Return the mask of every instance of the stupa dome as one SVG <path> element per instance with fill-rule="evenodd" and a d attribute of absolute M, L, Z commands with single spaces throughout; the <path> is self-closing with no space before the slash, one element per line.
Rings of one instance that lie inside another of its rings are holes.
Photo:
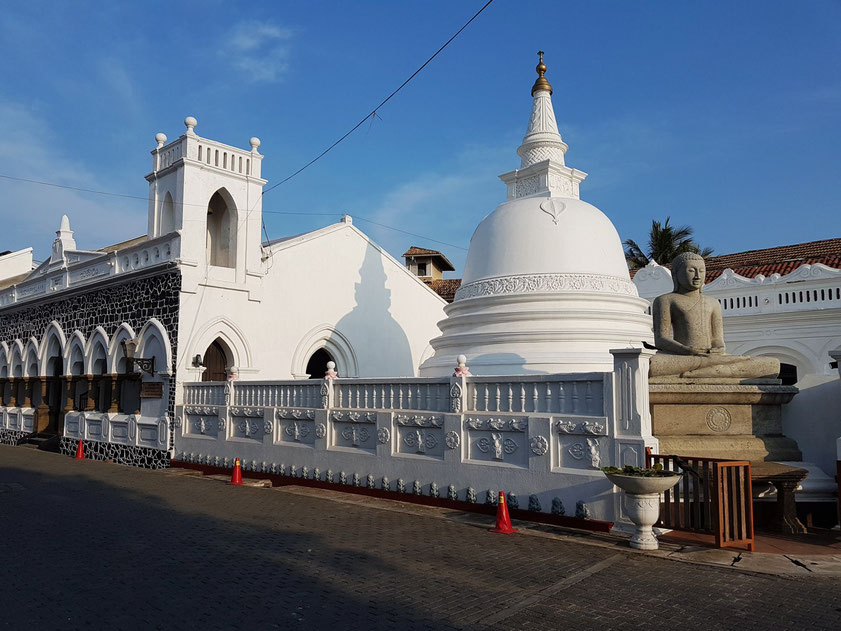
<path fill-rule="evenodd" d="M 499 176 L 507 186 L 507 199 L 480 223 L 472 236 L 462 281 L 453 303 L 444 309 L 448 317 L 438 324 L 443 335 L 431 341 L 435 354 L 421 365 L 421 376 L 448 375 L 463 353 L 473 374 L 488 375 L 612 370 L 613 360 L 609 349 L 625 348 L 652 341 L 651 321 L 646 312 L 649 302 L 640 298 L 630 278 L 619 234 L 607 216 L 596 207 L 579 199 L 579 185 L 588 174 L 565 165 L 566 144 L 558 131 L 551 99 L 552 89 L 546 77 L 541 53 L 537 80 L 532 88 L 533 108 L 526 135 L 518 151 L 521 161 L 520 169 Z"/>
<path fill-rule="evenodd" d="M 515 277 L 523 275 L 548 274 L 586 275 L 622 279 L 630 285 L 630 278 L 619 235 L 610 220 L 595 206 L 575 198 L 553 197 L 548 194 L 536 195 L 504 202 L 478 225 L 471 240 L 459 297 L 463 298 L 475 292 L 475 284 L 487 279 Z"/>

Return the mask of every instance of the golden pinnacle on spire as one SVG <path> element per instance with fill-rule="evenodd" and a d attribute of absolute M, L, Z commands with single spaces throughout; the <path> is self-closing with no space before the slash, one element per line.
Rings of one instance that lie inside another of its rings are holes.
<path fill-rule="evenodd" d="M 531 93 L 533 97 L 536 91 L 543 90 L 547 91 L 552 95 L 552 88 L 548 81 L 544 76 L 547 68 L 543 61 L 544 51 L 538 51 L 539 59 L 538 65 L 536 66 L 536 70 L 539 76 L 532 88 Z"/>

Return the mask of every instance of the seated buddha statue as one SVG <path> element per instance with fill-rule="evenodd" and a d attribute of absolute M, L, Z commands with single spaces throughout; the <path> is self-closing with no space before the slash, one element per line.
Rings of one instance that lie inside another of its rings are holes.
<path fill-rule="evenodd" d="M 650 358 L 650 378 L 665 377 L 675 377 L 684 379 L 701 378 L 708 380 L 719 378 L 729 381 L 747 379 L 775 379 L 779 373 L 779 360 L 768 357 L 755 357 L 727 355 L 725 351 L 721 306 L 718 301 L 702 293 L 706 272 L 704 259 L 698 253 L 682 253 L 674 258 L 671 264 L 674 292 L 656 297 L 652 309 L 655 346 L 658 352 Z"/>

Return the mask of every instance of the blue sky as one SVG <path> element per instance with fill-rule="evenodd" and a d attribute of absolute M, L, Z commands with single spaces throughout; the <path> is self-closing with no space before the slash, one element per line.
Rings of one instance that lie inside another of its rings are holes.
<path fill-rule="evenodd" d="M 519 166 L 516 153 L 528 120 L 537 49 L 544 49 L 559 127 L 570 148 L 566 163 L 590 174 L 582 186 L 582 198 L 604 210 L 624 238 L 644 240 L 653 218 L 693 226 L 699 242 L 721 253 L 841 236 L 841 5 L 838 1 L 721 3 L 496 0 L 459 38 L 355 134 L 308 170 L 264 196 L 264 216 L 271 238 L 317 229 L 349 212 L 360 228 L 398 257 L 410 244 L 441 249 L 461 272 L 472 229 L 506 197 L 497 175 Z M 186 114 L 198 118 L 198 134 L 244 148 L 254 134 L 262 139 L 263 173 L 270 186 L 296 170 L 338 138 L 407 77 L 484 3 L 478 1 L 372 2 L 76 2 L 6 3 L 0 24 L 0 174 L 145 197 L 155 133 L 180 136 Z M 1 250 L 35 246 L 37 258 L 47 255 L 62 214 L 68 213 L 80 248 L 95 248 L 146 232 L 145 201 L 92 195 L 0 179 Z M 452 247 L 378 227 L 362 217 L 457 246 Z"/>

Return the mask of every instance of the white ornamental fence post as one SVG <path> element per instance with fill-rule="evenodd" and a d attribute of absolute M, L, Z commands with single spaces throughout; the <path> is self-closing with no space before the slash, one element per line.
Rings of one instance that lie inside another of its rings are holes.
<path fill-rule="evenodd" d="M 335 393 L 334 380 L 337 380 L 339 376 L 335 368 L 335 362 L 329 361 L 327 364 L 327 368 L 320 391 L 321 397 L 321 407 L 324 409 L 330 409 L 334 407 Z"/>
<path fill-rule="evenodd" d="M 458 364 L 450 380 L 450 411 L 454 413 L 462 413 L 466 411 L 467 403 L 467 382 L 466 377 L 471 376 L 469 369 L 466 364 L 466 355 L 458 355 Z"/>

